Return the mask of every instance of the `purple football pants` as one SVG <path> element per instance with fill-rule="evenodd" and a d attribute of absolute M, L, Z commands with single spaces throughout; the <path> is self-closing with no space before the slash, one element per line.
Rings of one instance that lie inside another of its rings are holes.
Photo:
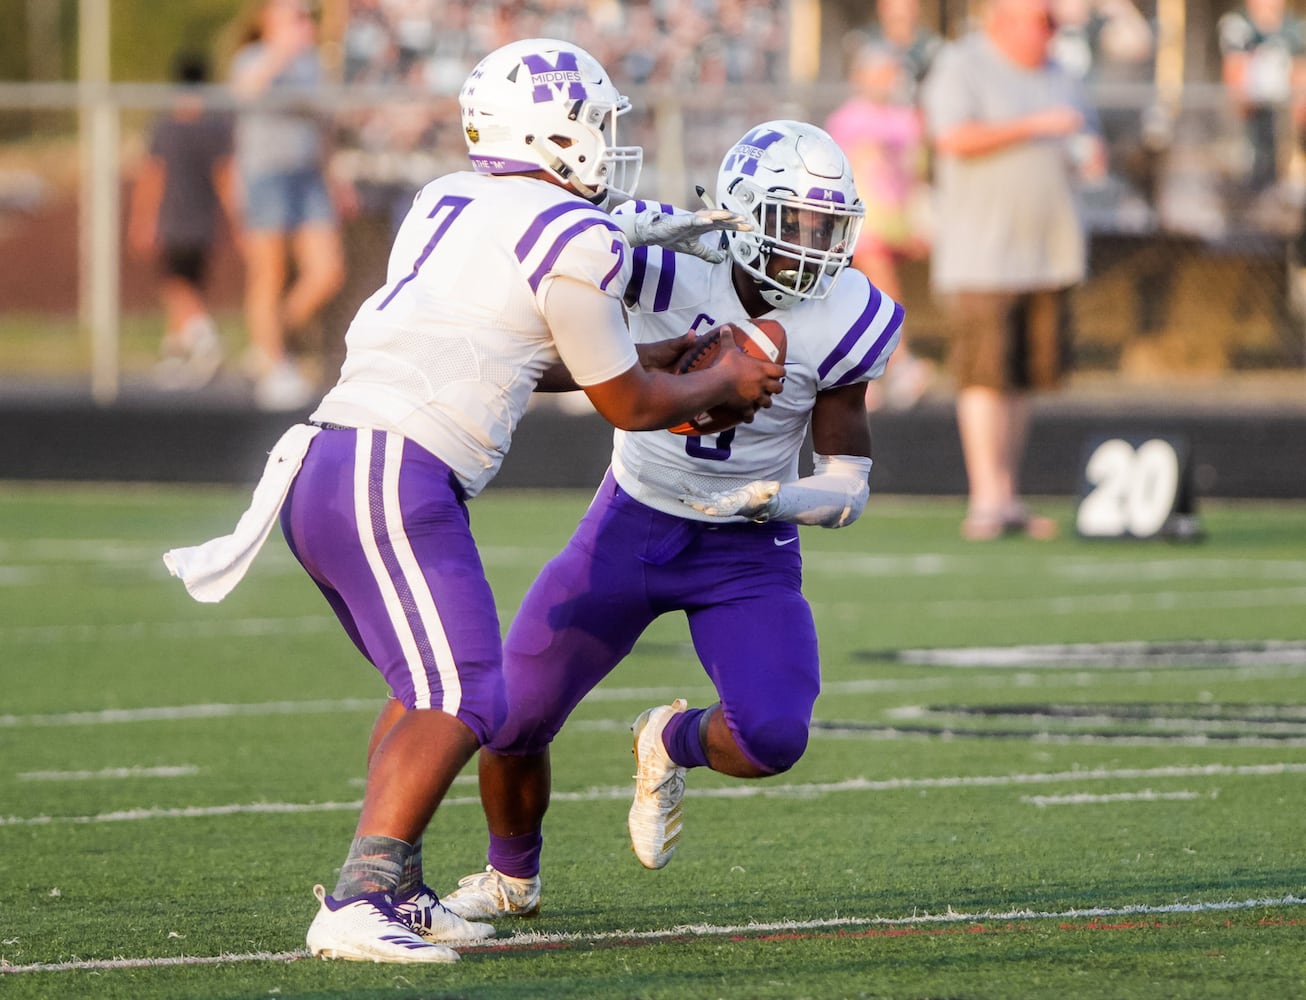
<path fill-rule="evenodd" d="M 470 727 L 482 743 L 493 735 L 504 714 L 501 636 L 494 600 L 472 536 L 462 490 L 451 470 L 439 459 L 400 435 L 370 430 L 325 429 L 316 436 L 281 511 L 281 525 L 293 553 L 320 588 L 355 645 L 382 674 L 395 697 L 408 708 L 435 708 L 455 716 Z"/>
<path fill-rule="evenodd" d="M 796 526 L 785 523 L 716 525 L 667 515 L 639 503 L 620 490 L 609 473 L 569 543 L 540 573 L 515 616 L 504 644 L 504 670 L 508 702 L 508 718 L 488 747 L 500 755 L 539 753 L 551 742 L 577 704 L 625 657 L 650 623 L 663 613 L 684 611 L 698 656 L 717 690 L 727 724 L 744 754 L 757 766 L 771 773 L 787 769 L 805 750 L 813 705 L 820 689 L 818 641 L 810 608 L 801 591 L 801 560 Z"/>

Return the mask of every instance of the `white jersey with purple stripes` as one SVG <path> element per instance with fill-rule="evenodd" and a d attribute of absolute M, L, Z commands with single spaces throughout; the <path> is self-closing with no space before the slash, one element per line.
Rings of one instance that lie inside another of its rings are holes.
<path fill-rule="evenodd" d="M 784 325 L 788 339 L 783 392 L 773 398 L 773 406 L 759 411 L 753 421 L 713 436 L 682 436 L 665 431 L 643 432 L 616 431 L 612 469 L 621 488 L 648 506 L 683 517 L 720 522 L 679 502 L 679 495 L 732 489 L 755 480 L 793 481 L 799 474 L 799 457 L 818 392 L 880 377 L 899 339 L 904 309 L 854 268 L 846 268 L 827 297 L 805 301 L 764 314 Z M 627 299 L 631 303 L 631 330 L 637 342 L 652 342 L 748 318 L 733 287 L 731 261 L 713 265 L 698 258 L 651 246 L 636 248 Z M 638 201 L 628 208 L 640 211 L 645 205 Z"/>
<path fill-rule="evenodd" d="M 594 384 L 618 376 L 638 361 L 626 329 L 549 329 L 543 307 L 550 284 L 558 276 L 582 282 L 617 300 L 622 296 L 631 272 L 631 252 L 624 236 L 601 209 L 556 185 L 527 177 L 495 177 L 461 171 L 435 179 L 419 192 L 393 243 L 386 283 L 361 305 L 346 335 L 347 352 L 338 383 L 328 392 L 312 417 L 315 421 L 398 432 L 448 463 L 471 498 L 495 476 L 542 371 L 562 359 L 580 385 Z M 470 234 L 475 234 L 475 253 L 468 252 Z"/>

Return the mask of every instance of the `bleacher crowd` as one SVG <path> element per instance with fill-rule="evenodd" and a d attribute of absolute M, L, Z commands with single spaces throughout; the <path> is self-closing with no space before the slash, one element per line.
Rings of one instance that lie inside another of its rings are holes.
<path fill-rule="evenodd" d="M 483 54 L 519 37 L 553 37 L 569 39 L 595 55 L 626 86 L 665 84 L 684 86 L 722 84 L 744 85 L 782 82 L 786 72 L 786 6 L 763 0 L 652 0 L 630 3 L 613 0 L 496 0 L 472 5 L 454 0 L 350 0 L 348 21 L 342 42 L 343 76 L 347 82 L 374 84 L 404 83 L 430 93 L 454 94 L 467 74 Z"/>

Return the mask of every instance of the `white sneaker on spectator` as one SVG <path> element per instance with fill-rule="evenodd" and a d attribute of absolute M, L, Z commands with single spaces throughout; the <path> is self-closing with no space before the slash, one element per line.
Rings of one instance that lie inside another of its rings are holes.
<path fill-rule="evenodd" d="M 224 358 L 223 345 L 215 323 L 207 314 L 192 320 L 182 333 L 187 343 L 186 371 L 188 388 L 199 389 L 208 385 L 218 373 Z"/>
<path fill-rule="evenodd" d="M 206 314 L 191 320 L 176 337 L 165 341 L 163 348 L 163 357 L 154 369 L 153 378 L 159 388 L 169 391 L 178 391 L 204 388 L 215 377 L 223 361 L 223 349 L 221 339 L 213 320 Z"/>
<path fill-rule="evenodd" d="M 933 363 L 913 355 L 909 354 L 894 362 L 886 373 L 885 395 L 889 406 L 892 410 L 903 411 L 913 408 L 929 389 L 935 378 L 935 369 Z"/>
<path fill-rule="evenodd" d="M 313 401 L 316 394 L 313 386 L 290 360 L 283 360 L 259 378 L 254 387 L 254 400 L 259 409 L 270 411 L 286 411 L 303 409 Z"/>

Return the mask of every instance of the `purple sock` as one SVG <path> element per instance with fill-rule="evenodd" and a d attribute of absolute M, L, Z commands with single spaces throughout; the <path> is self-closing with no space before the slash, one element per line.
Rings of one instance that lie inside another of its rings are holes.
<path fill-rule="evenodd" d="M 510 837 L 500 837 L 490 834 L 487 856 L 489 863 L 502 874 L 516 878 L 533 878 L 539 874 L 543 839 L 541 830 Z"/>
<path fill-rule="evenodd" d="M 684 712 L 674 715 L 663 730 L 662 739 L 668 754 L 672 761 L 683 767 L 695 767 L 708 766 L 706 750 L 700 735 L 700 726 L 709 709 L 690 709 Z"/>

